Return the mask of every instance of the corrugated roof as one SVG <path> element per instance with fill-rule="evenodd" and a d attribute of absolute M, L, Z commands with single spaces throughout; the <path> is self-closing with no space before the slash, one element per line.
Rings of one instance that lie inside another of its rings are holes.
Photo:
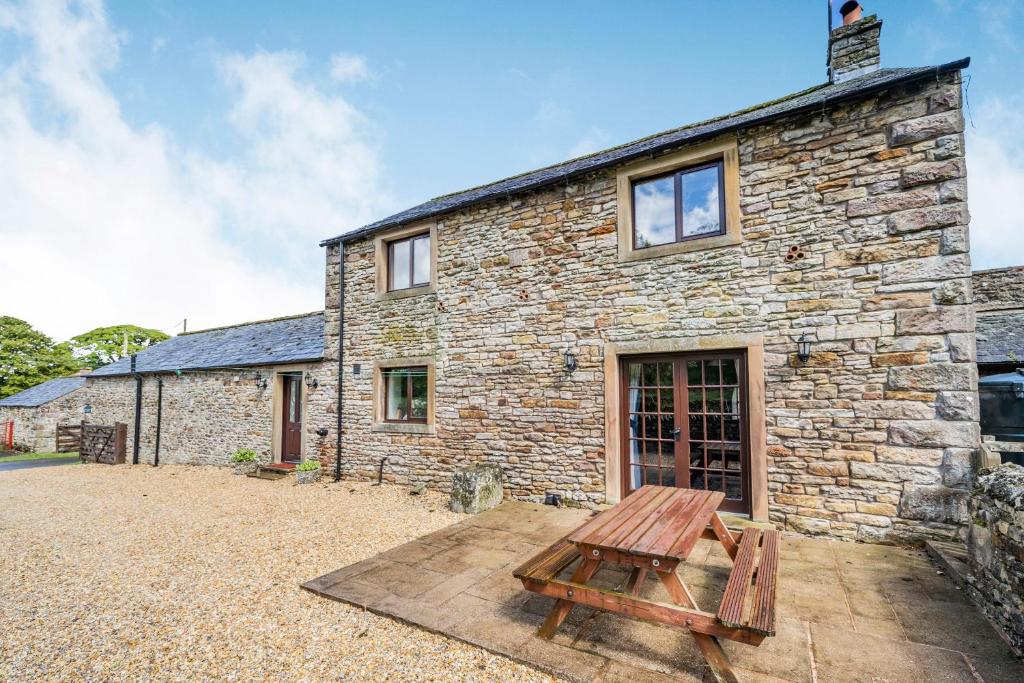
<path fill-rule="evenodd" d="M 152 346 L 138 353 L 136 371 L 142 373 L 169 372 L 177 370 L 191 370 L 254 366 L 318 360 L 323 356 L 324 312 L 317 312 L 303 315 L 206 330 L 183 334 Z M 130 358 L 124 358 L 90 373 L 90 377 L 118 376 L 130 374 Z"/>
<path fill-rule="evenodd" d="M 846 101 L 917 79 L 966 68 L 970 60 L 967 58 L 941 65 L 924 67 L 883 69 L 842 83 L 819 85 L 797 93 L 720 117 L 674 129 L 596 153 L 463 191 L 439 197 L 360 228 L 321 242 L 321 246 L 351 241 L 385 229 L 449 213 L 493 198 L 535 189 L 582 174 L 620 164 L 687 143 L 761 123 L 776 118 L 822 107 L 839 102 Z"/>
<path fill-rule="evenodd" d="M 47 381 L 8 397 L 0 399 L 0 407 L 38 407 L 64 396 L 84 386 L 86 381 L 84 376 L 74 376 L 54 379 Z"/>
<path fill-rule="evenodd" d="M 978 313 L 977 318 L 976 331 L 977 363 L 1003 363 L 1024 362 L 1024 311 L 1014 311 Z"/>

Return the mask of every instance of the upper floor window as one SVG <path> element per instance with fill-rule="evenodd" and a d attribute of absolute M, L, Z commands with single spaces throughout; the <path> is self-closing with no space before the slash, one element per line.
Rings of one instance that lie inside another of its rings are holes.
<path fill-rule="evenodd" d="M 640 249 L 725 234 L 725 196 L 723 162 L 719 161 L 684 168 L 667 174 L 632 181 L 633 228 L 633 249 Z"/>
<path fill-rule="evenodd" d="M 431 274 L 431 262 L 430 233 L 425 233 L 402 239 L 388 242 L 388 290 L 393 291 L 425 286 L 430 284 Z"/>

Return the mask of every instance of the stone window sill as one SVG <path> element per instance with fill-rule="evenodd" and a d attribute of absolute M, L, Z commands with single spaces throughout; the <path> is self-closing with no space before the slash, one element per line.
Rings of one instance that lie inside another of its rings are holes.
<path fill-rule="evenodd" d="M 432 295 L 436 293 L 436 288 L 432 283 L 431 285 L 383 292 L 378 292 L 376 296 L 376 301 L 387 301 L 407 298 L 419 296 Z"/>
<path fill-rule="evenodd" d="M 742 240 L 740 235 L 731 232 L 722 235 L 639 249 L 628 248 L 621 251 L 619 259 L 621 263 L 631 262 L 677 254 L 695 252 L 740 244 Z"/>
<path fill-rule="evenodd" d="M 427 423 L 408 423 L 386 422 L 379 422 L 372 425 L 371 431 L 378 433 L 405 434 L 414 434 L 431 435 L 435 434 L 435 429 L 433 424 Z"/>

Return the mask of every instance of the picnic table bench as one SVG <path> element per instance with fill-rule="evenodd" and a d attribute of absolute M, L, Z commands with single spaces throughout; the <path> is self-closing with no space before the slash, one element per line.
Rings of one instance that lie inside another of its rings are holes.
<path fill-rule="evenodd" d="M 645 485 L 619 504 L 601 512 L 545 550 L 530 558 L 513 573 L 527 590 L 557 599 L 537 635 L 550 639 L 576 603 L 648 621 L 684 628 L 691 633 L 717 681 L 739 681 L 717 639 L 724 638 L 756 646 L 775 633 L 775 599 L 780 540 L 779 531 L 748 528 L 734 535 L 716 513 L 724 496 L 722 492 Z M 676 571 L 701 537 L 719 541 L 734 563 L 717 613 L 702 611 Z M 587 585 L 604 562 L 632 569 L 622 592 Z M 640 588 L 650 571 L 656 574 L 673 602 L 669 603 L 639 598 Z M 559 579 L 559 575 L 579 559 L 579 563 L 568 580 Z"/>

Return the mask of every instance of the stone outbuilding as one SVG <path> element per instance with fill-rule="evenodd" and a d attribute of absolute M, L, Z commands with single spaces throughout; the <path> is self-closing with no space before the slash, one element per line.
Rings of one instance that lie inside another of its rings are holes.
<path fill-rule="evenodd" d="M 975 306 L 977 313 L 977 359 L 980 376 L 985 376 L 1013 372 L 1019 368 L 1024 368 L 1024 266 L 975 271 L 972 276 Z"/>
<path fill-rule="evenodd" d="M 335 435 L 337 420 L 330 401 L 313 401 L 323 390 L 324 315 L 315 313 L 186 333 L 138 352 L 134 367 L 128 357 L 88 374 L 83 394 L 91 407 L 91 422 L 109 424 L 120 421 L 128 425 L 127 457 L 130 462 L 172 464 L 227 464 L 232 453 L 239 448 L 253 448 L 264 463 L 295 463 L 320 454 L 329 435 Z M 136 414 L 138 418 L 138 445 L 135 438 Z"/>
<path fill-rule="evenodd" d="M 748 109 L 439 198 L 323 242 L 328 267 L 324 363 L 340 367 L 341 468 L 347 476 L 375 477 L 382 462 L 388 479 L 449 490 L 456 469 L 485 462 L 502 468 L 506 496 L 535 500 L 555 492 L 574 505 L 612 504 L 646 483 L 722 490 L 727 511 L 801 531 L 874 542 L 963 536 L 973 453 L 978 449 L 977 384 L 964 150 L 961 71 L 969 60 L 916 68 L 879 68 L 879 19 L 870 16 L 832 32 L 829 82 Z M 316 400 L 336 400 L 336 378 Z"/>
<path fill-rule="evenodd" d="M 85 400 L 84 388 L 87 381 L 82 375 L 50 380 L 0 400 L 0 424 L 11 422 L 14 448 L 35 452 L 52 453 L 56 448 L 56 428 L 58 424 L 78 423 L 83 419 Z"/>

